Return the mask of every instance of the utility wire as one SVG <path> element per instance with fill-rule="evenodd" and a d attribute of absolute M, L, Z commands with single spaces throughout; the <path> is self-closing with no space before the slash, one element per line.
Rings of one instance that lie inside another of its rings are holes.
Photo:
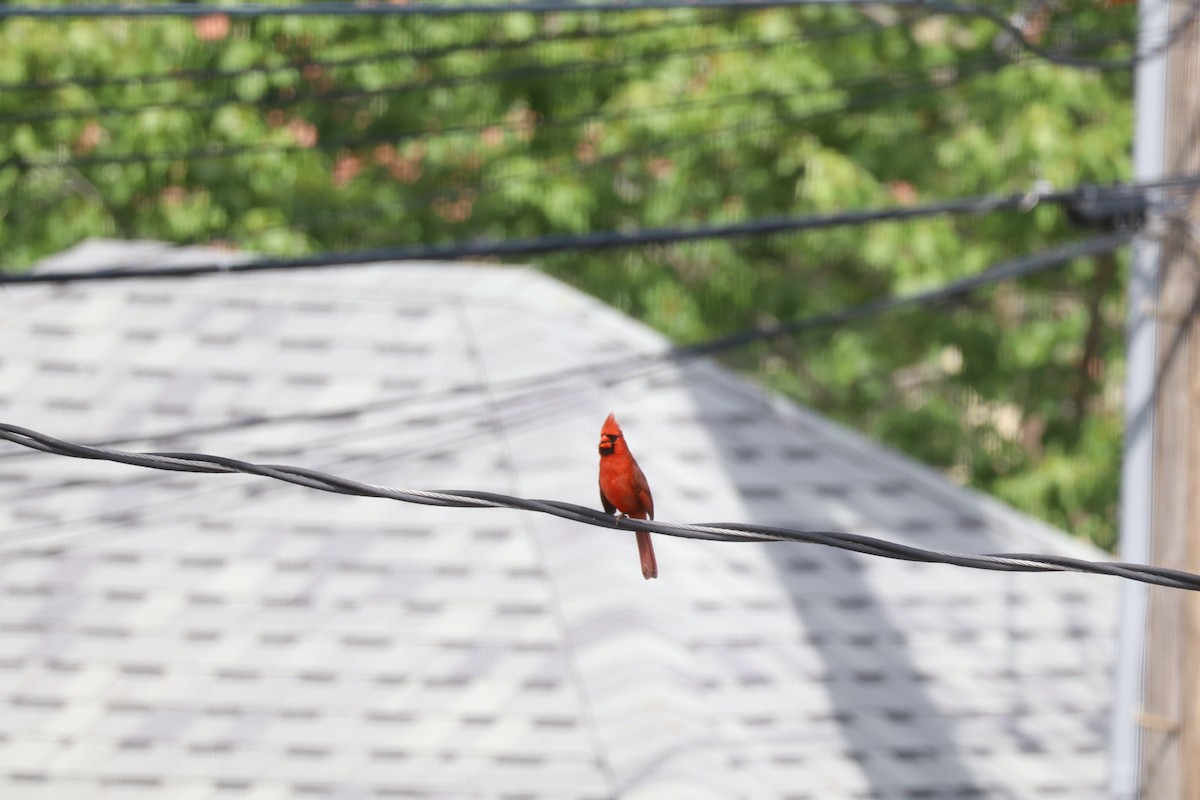
<path fill-rule="evenodd" d="M 55 80 L 0 83 L 0 91 L 44 92 L 75 86 L 101 89 L 110 87 L 147 86 L 164 83 L 225 81 L 253 75 L 271 75 L 298 72 L 314 66 L 333 69 L 407 59 L 422 61 L 436 60 L 456 53 L 485 50 L 491 52 L 524 48 L 538 44 L 637 36 L 717 24 L 733 17 L 721 14 L 695 19 L 666 20 L 662 22 L 551 33 L 541 33 L 521 38 L 484 39 L 423 48 L 388 49 L 383 51 L 339 58 L 312 58 L 306 54 L 294 61 L 275 65 L 260 64 L 234 69 L 195 69 L 106 77 L 71 76 Z M 881 29 L 887 26 L 875 23 L 874 28 Z"/>
<path fill-rule="evenodd" d="M 995 265 L 983 272 L 947 283 L 933 289 L 906 295 L 889 296 L 840 310 L 767 326 L 761 326 L 704 342 L 676 348 L 676 357 L 688 358 L 715 354 L 740 348 L 756 342 L 778 339 L 815 329 L 838 326 L 863 318 L 910 306 L 930 306 L 966 296 L 982 287 L 1021 278 L 1059 266 L 1078 258 L 1112 251 L 1129 242 L 1134 234 L 1130 231 L 1089 239 L 1029 256 L 1021 257 Z"/>
<path fill-rule="evenodd" d="M 144 440 L 162 441 L 183 436 L 261 427 L 270 425 L 354 417 L 376 411 L 393 410 L 401 406 L 483 392 L 515 392 L 524 397 L 544 397 L 549 389 L 565 381 L 586 377 L 593 380 L 600 376 L 607 385 L 650 376 L 656 371 L 672 363 L 685 363 L 700 357 L 716 355 L 756 343 L 847 324 L 872 316 L 908 307 L 928 306 L 967 296 L 981 288 L 1059 267 L 1082 255 L 1108 251 L 1125 243 L 1131 234 L 1121 233 L 997 264 L 984 271 L 925 291 L 903 295 L 891 295 L 834 311 L 807 316 L 777 324 L 750 328 L 736 333 L 688 345 L 676 346 L 657 354 L 628 356 L 581 364 L 573 368 L 487 384 L 474 383 L 458 384 L 430 392 L 403 395 L 379 399 L 368 403 L 314 411 L 238 418 L 208 425 L 114 437 L 92 445 L 106 446 Z M 0 461 L 20 457 L 20 453 L 0 454 Z M 455 409 L 456 418 L 462 415 L 462 409 Z"/>
<path fill-rule="evenodd" d="M 211 111 L 233 105 L 283 108 L 314 102 L 325 104 L 354 101 L 448 88 L 551 77 L 559 81 L 564 75 L 616 71 L 638 65 L 652 64 L 676 58 L 693 58 L 720 53 L 742 51 L 766 51 L 814 40 L 812 32 L 774 40 L 745 40 L 709 44 L 673 50 L 635 54 L 607 60 L 586 60 L 523 66 L 468 75 L 460 75 L 411 81 L 375 88 L 349 88 L 321 93 L 310 90 L 289 97 L 275 96 L 249 100 L 229 95 L 201 100 L 165 100 L 126 106 L 100 106 L 92 108 L 45 109 L 0 115 L 0 124 L 10 124 L 134 115 L 153 110 L 174 110 L 186 112 Z M 878 31 L 878 26 L 858 25 L 849 34 Z"/>
<path fill-rule="evenodd" d="M 732 523 L 675 524 L 661 521 L 617 519 L 603 511 L 560 501 L 528 499 L 498 493 L 460 490 L 429 491 L 379 486 L 297 466 L 258 464 L 227 457 L 198 453 L 141 453 L 86 446 L 58 439 L 23 427 L 0 423 L 0 438 L 28 448 L 60 456 L 112 462 L 158 470 L 209 474 L 238 473 L 264 477 L 316 490 L 345 495 L 380 498 L 430 506 L 460 508 L 507 508 L 546 514 L 587 525 L 631 531 L 646 530 L 665 535 L 720 542 L 753 542 L 776 541 L 817 544 L 889 559 L 946 564 L 982 570 L 1014 572 L 1076 572 L 1114 576 L 1145 583 L 1200 592 L 1200 575 L 1141 564 L 1098 562 L 1075 558 L 1036 554 L 966 554 L 923 549 L 858 534 Z"/>
<path fill-rule="evenodd" d="M 99 280 L 172 279 L 208 275 L 351 266 L 389 262 L 457 260 L 474 258 L 528 256 L 567 251 L 588 251 L 755 235 L 790 233 L 831 227 L 906 220 L 951 214 L 984 213 L 1000 210 L 1021 210 L 1034 202 L 1061 203 L 1084 199 L 1094 202 L 1106 191 L 1092 186 L 1038 194 L 990 195 L 962 198 L 919 206 L 886 208 L 802 216 L 775 216 L 738 222 L 567 235 L 555 235 L 521 239 L 479 240 L 308 255 L 296 257 L 252 260 L 238 263 L 218 262 L 184 265 L 134 266 L 87 271 L 53 271 L 0 275 L 0 284 L 60 284 Z M 1200 175 L 1190 175 L 1186 184 L 1182 178 L 1172 179 L 1171 185 L 1200 185 Z M 1102 237 L 1087 245 L 1091 252 L 1102 252 Z M 1128 194 L 1133 187 L 1109 187 L 1108 193 Z M 1134 185 L 1139 189 L 1165 186 L 1165 181 Z"/>
<path fill-rule="evenodd" d="M 529 2 L 499 2 L 472 2 L 453 3 L 433 2 L 399 3 L 316 2 L 282 4 L 240 3 L 173 3 L 135 4 L 65 3 L 58 5 L 36 6 L 15 4 L 0 6 L 0 19 L 22 17 L 57 19 L 86 17 L 95 18 L 118 17 L 184 17 L 191 18 L 220 15 L 238 18 L 255 18 L 281 16 L 436 16 L 478 14 L 535 13 L 661 10 L 712 8 L 734 10 L 785 7 L 833 7 L 882 5 L 900 8 L 911 8 L 964 16 L 984 15 L 984 7 L 941 0 L 784 0 L 626 0 L 588 0 L 584 2 L 559 2 L 555 0 L 533 0 Z"/>
<path fill-rule="evenodd" d="M 797 127 L 841 114 L 852 113 L 938 91 L 943 91 L 985 74 L 993 74 L 1001 68 L 1027 66 L 1033 61 L 1014 61 L 1006 57 L 993 55 L 956 63 L 952 75 L 946 77 L 938 74 L 946 68 L 939 67 L 908 73 L 857 77 L 839 82 L 826 89 L 848 89 L 853 85 L 870 86 L 871 91 L 849 96 L 837 105 L 797 114 L 788 114 L 786 120 L 765 121 L 752 119 L 684 135 L 657 136 L 636 145 L 607 153 L 582 166 L 573 154 L 551 156 L 540 161 L 544 169 L 569 171 L 576 176 L 609 169 L 625 160 L 665 150 L 675 155 L 694 146 L 709 146 L 719 137 L 762 131 L 768 127 L 794 131 Z M 258 233 L 268 230 L 297 228 L 307 230 L 386 216 L 390 214 L 426 207 L 439 200 L 453 200 L 470 191 L 477 200 L 504 187 L 510 175 L 501 172 L 474 183 L 409 194 L 393 202 L 378 203 L 337 211 L 327 211 L 254 227 L 249 233 Z M 184 242 L 195 244 L 205 244 L 211 237 L 198 237 Z M 924 77 L 923 81 L 901 82 L 896 78 Z"/>
<path fill-rule="evenodd" d="M 597 110 L 565 117 L 542 117 L 535 122 L 537 130 L 574 127 L 596 121 L 616 122 L 632 118 L 723 107 L 731 104 L 770 100 L 778 101 L 825 92 L 848 91 L 857 87 L 870 87 L 869 93 L 851 97 L 837 105 L 790 117 L 789 122 L 801 122 L 916 94 L 942 89 L 957 82 L 1014 63 L 1009 58 L 990 53 L 975 58 L 919 68 L 899 73 L 892 71 L 844 78 L 827 87 L 804 87 L 785 92 L 762 90 L 713 98 L 684 100 L 630 109 Z M 202 147 L 187 150 L 106 154 L 34 160 L 15 155 L 0 161 L 0 168 L 22 169 L 140 164 L 182 160 L 225 159 L 268 153 L 341 150 L 429 137 L 475 134 L 492 127 L 505 127 L 505 121 L 491 120 L 483 123 L 449 125 L 436 130 L 424 128 L 381 131 L 353 137 L 323 138 L 310 145 L 266 141 Z M 954 70 L 949 78 L 938 77 L 949 70 Z"/>
<path fill-rule="evenodd" d="M 537 121 L 537 130 L 573 127 L 595 121 L 617 121 L 634 117 L 725 106 L 736 102 L 779 101 L 820 91 L 839 91 L 861 86 L 871 87 L 872 91 L 833 107 L 792 118 L 793 123 L 931 91 L 942 90 L 967 79 L 1019 62 L 1005 56 L 990 54 L 923 67 L 900 73 L 888 72 L 844 78 L 825 88 L 806 87 L 786 92 L 762 90 L 710 99 L 688 100 L 642 108 L 590 112 L 566 117 L 543 117 Z M 40 168 L 141 164 L 183 160 L 226 159 L 265 154 L 351 149 L 429 137 L 477 134 L 485 129 L 505 124 L 494 120 L 482 123 L 451 125 L 435 130 L 425 128 L 383 131 L 353 137 L 320 138 L 312 144 L 264 141 L 193 148 L 189 150 L 106 154 L 40 159 L 30 159 L 14 155 L 0 161 L 0 169 L 15 168 L 25 171 Z M 552 65 L 521 68 L 477 76 L 452 77 L 375 89 L 349 90 L 317 96 L 252 102 L 257 105 L 292 105 L 312 100 L 326 102 L 367 98 L 445 86 L 471 85 L 484 78 L 506 80 L 557 74 L 558 67 Z M 171 101 L 124 108 L 72 109 L 64 111 L 37 111 L 0 116 L 0 123 L 122 114 L 157 108 L 180 108 L 197 110 L 250 101 Z M 581 70 L 593 68 L 590 64 L 600 64 L 599 69 L 619 69 L 623 62 L 571 62 L 565 66 Z M 804 35 L 762 45 L 772 47 L 808 38 Z M 695 50 L 737 48 L 737 44 L 706 45 Z M 671 51 L 645 56 L 647 61 L 671 57 Z M 833 35 L 849 34 L 849 28 L 836 30 Z M 1083 46 L 1111 41 L 1108 36 Z M 707 133 L 692 138 L 705 139 Z"/>
<path fill-rule="evenodd" d="M 530 2 L 475 2 L 453 3 L 420 2 L 399 4 L 381 3 L 316 2 L 284 5 L 248 4 L 165 3 L 149 5 L 68 4 L 54 6 L 0 5 L 0 18 L 31 17 L 54 19 L 78 17 L 197 17 L 215 15 L 251 18 L 271 16 L 414 16 L 487 15 L 512 13 L 625 12 L 644 10 L 678 10 L 713 9 L 736 10 L 786 7 L 863 7 L 883 5 L 935 14 L 986 19 L 1007 33 L 1016 45 L 1048 61 L 1081 68 L 1104 68 L 1119 64 L 1127 67 L 1156 53 L 1139 54 L 1131 59 L 1083 59 L 1057 53 L 1028 40 L 1021 29 L 1004 13 L 987 5 L 938 0 L 767 0 L 596 0 L 589 2 L 564 2 L 560 0 L 534 0 Z M 1176 36 L 1170 36 L 1163 47 L 1172 45 Z"/>
<path fill-rule="evenodd" d="M 398 131 L 381 131 L 363 136 L 320 139 L 312 144 L 265 142 L 198 147 L 186 150 L 142 153 L 131 152 L 108 155 L 101 154 L 61 159 L 30 160 L 14 155 L 0 162 L 0 169 L 11 168 L 26 170 L 41 168 L 144 164 L 186 160 L 229 159 L 252 155 L 338 150 L 437 136 L 477 134 L 490 127 L 505 127 L 504 121 L 493 120 L 483 123 L 448 125 L 436 130 L 421 128 Z M 778 99 L 815 91 L 810 87 L 787 94 L 764 90 L 701 100 L 689 100 L 636 108 L 589 112 L 567 117 L 543 117 L 536 122 L 537 130 L 573 127 L 596 121 L 615 121 L 662 114 L 710 109 L 732 104 Z"/>
<path fill-rule="evenodd" d="M 583 363 L 571 368 L 485 384 L 477 382 L 455 384 L 430 391 L 385 397 L 366 403 L 315 410 L 240 417 L 219 422 L 121 435 L 88 443 L 92 446 L 106 447 L 140 441 L 162 442 L 179 438 L 275 425 L 353 418 L 379 411 L 392 411 L 407 405 L 449 400 L 483 392 L 502 393 L 505 398 L 546 396 L 548 390 L 566 381 L 584 377 L 608 385 L 635 379 L 652 378 L 657 369 L 673 363 L 686 363 L 698 357 L 719 354 L 759 341 L 802 333 L 833 325 L 839 321 L 846 324 L 903 307 L 921 307 L 927 298 L 946 299 L 966 296 L 980 288 L 997 283 L 1012 273 L 1012 262 L 1003 262 L 971 276 L 913 295 L 891 295 L 833 311 L 793 319 L 780 324 L 750 328 L 733 334 L 675 347 L 656 354 L 627 356 Z M 1068 263 L 1069 259 L 1055 261 L 1045 257 L 1041 262 L 1042 271 Z M 29 456 L 29 452 L 0 453 L 0 461 Z M 458 420 L 464 417 L 463 408 L 452 406 L 448 412 Z"/>
<path fill-rule="evenodd" d="M 836 105 L 807 113 L 789 116 L 788 121 L 794 124 L 824 117 L 843 111 L 855 110 L 944 88 L 967 79 L 1013 63 L 1010 59 L 990 54 L 975 59 L 916 69 L 905 73 L 892 72 L 853 76 L 826 87 L 805 87 L 787 92 L 761 90 L 713 98 L 685 100 L 630 109 L 597 110 L 566 117 L 540 117 L 535 124 L 538 131 L 570 128 L 593 122 L 614 122 L 641 117 L 725 107 L 731 104 L 764 101 L 779 102 L 820 92 L 838 92 L 861 86 L 870 86 L 871 92 L 851 97 Z M 476 134 L 493 127 L 506 127 L 506 122 L 493 120 L 484 123 L 451 125 L 435 130 L 425 128 L 381 131 L 354 137 L 322 138 L 310 145 L 264 141 L 193 148 L 189 150 L 106 154 L 34 160 L 15 155 L 0 161 L 0 168 L 29 169 L 141 164 L 184 160 L 229 159 L 262 154 L 351 149 L 431 137 Z M 620 154 L 629 155 L 659 146 L 653 142 L 641 144 Z M 711 135 L 706 131 L 689 138 L 703 141 Z M 587 167 L 592 170 L 612 157 L 606 156 Z M 761 125 L 742 122 L 733 127 L 739 129 Z M 949 78 L 942 78 L 937 75 L 947 70 L 955 70 Z M 690 137 L 672 137 L 671 143 Z"/>
<path fill-rule="evenodd" d="M 821 91 L 847 90 L 858 84 L 870 87 L 871 91 L 850 95 L 835 105 L 800 113 L 787 113 L 785 119 L 744 119 L 736 123 L 682 135 L 656 136 L 632 146 L 605 153 L 581 167 L 574 153 L 554 155 L 539 160 L 542 169 L 552 173 L 569 171 L 572 176 L 583 176 L 610 169 L 624 161 L 663 151 L 675 155 L 695 147 L 711 147 L 719 137 L 762 132 L 768 128 L 793 133 L 800 126 L 913 98 L 929 92 L 943 91 L 985 74 L 993 74 L 1000 68 L 1025 64 L 996 56 L 988 56 L 972 61 L 959 63 L 951 77 L 936 78 L 937 69 L 912 72 L 909 76 L 921 76 L 925 80 L 895 81 L 897 75 L 877 76 L 861 76 L 840 82 Z M 409 194 L 395 202 L 379 203 L 256 226 L 249 233 L 300 227 L 306 230 L 347 221 L 359 222 L 397 212 L 427 207 L 438 200 L 453 200 L 470 191 L 481 198 L 491 191 L 501 191 L 511 176 L 502 172 L 475 183 Z M 795 94 L 807 94 L 818 90 L 809 88 Z M 781 102 L 789 95 L 778 95 L 773 98 Z"/>

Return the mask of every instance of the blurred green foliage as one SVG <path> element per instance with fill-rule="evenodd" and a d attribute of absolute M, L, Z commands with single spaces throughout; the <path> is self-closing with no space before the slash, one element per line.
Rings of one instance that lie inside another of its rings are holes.
<path fill-rule="evenodd" d="M 906 12 L 880 7 L 507 14 L 502 16 L 12 20 L 0 23 L 0 247 L 6 267 L 19 268 L 92 234 L 216 243 L 279 254 L 389 245 L 687 224 L 925 202 L 944 197 L 1126 179 L 1129 172 L 1131 70 L 1087 71 L 1024 56 L 997 26 L 984 20 Z M 948 307 L 875 318 L 832 333 L 747 348 L 728 359 L 767 384 L 1105 548 L 1114 543 L 1120 435 L 1124 260 L 1100 258 Z M 544 268 L 685 342 L 938 283 L 1082 235 L 1053 207 L 1030 211 L 548 257 Z M 1021 23 L 1028 38 L 1058 51 L 1128 58 L 1134 11 L 1089 2 L 1027 3 Z"/>

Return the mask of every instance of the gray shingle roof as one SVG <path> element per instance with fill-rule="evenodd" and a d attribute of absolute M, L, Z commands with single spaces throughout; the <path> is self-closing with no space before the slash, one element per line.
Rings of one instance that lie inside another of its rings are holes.
<path fill-rule="evenodd" d="M 1116 581 L 1076 575 L 1010 575 L 874 559 L 812 546 L 702 543 L 655 536 L 662 579 L 642 581 L 632 536 L 510 511 L 440 509 L 329 495 L 242 476 L 186 476 L 2 449 L 0 459 L 0 793 L 5 798 L 755 798 L 1098 797 L 1103 784 Z M 661 336 L 531 269 L 427 264 L 12 290 L 0 299 L 0 419 L 80 442 L 118 438 L 130 449 L 194 450 L 307 466 L 391 486 L 491 490 L 596 505 L 596 440 L 603 417 L 614 409 L 652 485 L 662 520 L 735 520 L 847 529 L 937 549 L 1097 554 L 1072 540 L 707 363 L 576 372 L 582 364 L 663 350 Z M 92 240 L 46 263 L 56 269 L 212 260 L 213 251 Z"/>

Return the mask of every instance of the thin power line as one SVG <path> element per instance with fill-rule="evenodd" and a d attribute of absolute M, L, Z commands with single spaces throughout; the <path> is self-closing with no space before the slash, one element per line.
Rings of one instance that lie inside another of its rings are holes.
<path fill-rule="evenodd" d="M 655 371 L 673 363 L 681 363 L 738 349 L 757 342 L 768 341 L 855 322 L 862 319 L 908 307 L 924 307 L 967 296 L 982 288 L 1060 267 L 1083 255 L 1106 252 L 1123 244 L 1131 237 L 1127 234 L 1115 234 L 999 263 L 981 272 L 920 292 L 887 296 L 833 311 L 811 315 L 768 326 L 758 326 L 701 342 L 673 347 L 660 353 L 613 358 L 602 361 L 582 363 L 576 367 L 488 384 L 473 383 L 457 384 L 430 392 L 412 393 L 379 399 L 368 403 L 304 412 L 236 418 L 218 423 L 116 437 L 91 444 L 105 446 L 138 441 L 163 441 L 183 436 L 212 433 L 286 423 L 353 417 L 380 410 L 394 410 L 405 405 L 490 391 L 500 391 L 540 397 L 556 384 L 581 377 L 600 379 L 607 385 L 652 375 Z M 457 418 L 462 416 L 462 408 L 452 412 Z M 0 459 L 15 457 L 20 454 L 8 454 Z"/>
<path fill-rule="evenodd" d="M 1012 63 L 1010 59 L 992 53 L 969 60 L 916 69 L 901 73 L 886 72 L 843 79 L 828 87 L 805 87 L 786 92 L 759 90 L 713 98 L 685 100 L 630 109 L 597 110 L 569 116 L 539 118 L 535 124 L 538 131 L 568 128 L 599 121 L 619 121 L 668 113 L 693 111 L 758 101 L 783 101 L 790 98 L 848 90 L 860 86 L 870 87 L 870 91 L 829 107 L 789 117 L 791 123 L 805 122 L 847 110 L 854 110 L 893 100 L 944 89 L 961 81 Z M 106 154 L 35 160 L 13 155 L 0 162 L 0 168 L 30 169 L 155 163 L 185 160 L 228 159 L 271 153 L 293 153 L 350 149 L 431 137 L 473 135 L 493 127 L 505 127 L 504 121 L 491 120 L 481 123 L 448 125 L 438 129 L 418 128 L 399 131 L 391 130 L 350 137 L 322 138 L 312 144 L 284 143 L 265 141 L 191 148 L 187 150 Z M 619 154 L 628 156 L 658 145 L 651 143 L 636 146 Z M 591 170 L 614 157 L 611 153 L 587 167 Z M 682 138 L 704 140 L 710 131 Z M 954 70 L 950 77 L 937 77 L 946 70 Z M 738 123 L 735 128 L 745 128 L 747 123 Z"/>
<path fill-rule="evenodd" d="M 50 19 L 84 17 L 199 17 L 215 15 L 250 18 L 281 16 L 434 16 L 480 14 L 533 13 L 662 10 L 678 10 L 702 8 L 743 9 L 802 6 L 853 6 L 884 5 L 935 10 L 939 12 L 973 16 L 983 13 L 980 7 L 936 0 L 780 0 L 619 0 L 586 0 L 582 2 L 559 2 L 555 0 L 531 0 L 527 2 L 499 2 L 469 2 L 455 3 L 433 2 L 400 3 L 314 2 L 284 4 L 238 3 L 220 4 L 200 3 L 111 4 L 89 3 L 69 3 L 51 6 L 10 5 L 0 6 L 0 18 L 27 17 Z"/>
<path fill-rule="evenodd" d="M 1135 62 L 1130 59 L 1082 59 L 1062 55 L 1026 39 L 1022 30 L 1000 11 L 982 4 L 959 3 L 948 0 L 894 0 L 882 3 L 878 0 L 685 0 L 594 0 L 590 2 L 562 2 L 558 0 L 533 0 L 532 2 L 448 3 L 421 2 L 400 4 L 380 3 L 317 2 L 285 5 L 243 4 L 164 3 L 148 5 L 69 4 L 57 6 L 0 5 L 0 18 L 29 17 L 53 19 L 79 17 L 199 17 L 217 14 L 233 17 L 299 16 L 413 16 L 488 15 L 512 13 L 625 12 L 644 10 L 680 10 L 713 9 L 738 10 L 784 7 L 863 7 L 881 4 L 931 13 L 986 19 L 1008 33 L 1019 47 L 1052 62 L 1087 68 L 1101 68 L 1118 62 L 1128 66 Z"/>
<path fill-rule="evenodd" d="M 774 40 L 744 40 L 707 44 L 673 50 L 635 54 L 607 60 L 582 60 L 557 63 L 528 65 L 467 75 L 459 75 L 411 81 L 374 88 L 349 88 L 321 93 L 310 90 L 287 97 L 267 97 L 251 100 L 228 95 L 198 100 L 164 100 L 125 106 L 99 106 L 91 108 L 45 109 L 0 115 L 0 124 L 9 124 L 134 115 L 153 110 L 211 111 L 234 105 L 283 108 L 315 102 L 325 104 L 372 99 L 444 88 L 455 88 L 482 84 L 552 77 L 557 80 L 571 74 L 615 71 L 638 65 L 646 65 L 677 58 L 690 58 L 735 51 L 764 51 L 815 40 L 812 32 Z M 859 25 L 828 37 L 878 31 L 879 26 Z M 295 67 L 300 70 L 309 65 L 320 65 L 320 61 L 310 61 Z"/>
<path fill-rule="evenodd" d="M 574 153 L 551 155 L 540 160 L 541 168 L 550 172 L 568 170 L 575 176 L 589 175 L 598 171 L 607 170 L 625 160 L 663 151 L 676 155 L 696 146 L 710 146 L 717 138 L 762 131 L 767 129 L 794 132 L 799 125 L 809 124 L 841 114 L 858 112 L 932 92 L 943 91 L 985 74 L 1010 66 L 1020 66 L 1029 62 L 1012 62 L 999 56 L 991 55 L 958 64 L 950 78 L 936 78 L 938 69 L 870 76 L 857 76 L 826 87 L 822 91 L 846 90 L 859 85 L 870 87 L 870 91 L 850 95 L 834 105 L 801 113 L 786 113 L 786 119 L 773 118 L 767 121 L 751 118 L 731 124 L 683 135 L 656 136 L 632 146 L 605 153 L 589 163 L 580 166 Z M 453 200 L 468 192 L 474 192 L 481 198 L 491 191 L 502 190 L 511 176 L 506 172 L 474 183 L 409 194 L 393 202 L 372 204 L 342 211 L 326 212 L 255 227 L 252 232 L 301 226 L 305 229 L 384 216 L 389 213 L 426 207 L 440 199 Z M 804 94 L 815 90 L 798 90 L 795 94 Z M 784 101 L 788 95 L 773 97 Z"/>
<path fill-rule="evenodd" d="M 573 153 L 543 158 L 540 162 L 544 170 L 568 169 L 576 176 L 610 168 L 623 160 L 663 150 L 676 154 L 695 145 L 709 145 L 718 137 L 760 131 L 766 128 L 792 130 L 799 126 L 847 112 L 856 112 L 932 92 L 945 91 L 982 75 L 991 74 L 1007 67 L 1027 66 L 1035 62 L 991 54 L 973 59 L 909 72 L 858 76 L 837 82 L 821 91 L 847 90 L 860 85 L 870 87 L 870 91 L 852 95 L 835 105 L 768 121 L 751 119 L 690 134 L 659 136 L 632 146 L 607 153 L 582 167 Z M 470 191 L 478 200 L 490 191 L 502 189 L 510 175 L 500 173 L 474 183 L 409 194 L 390 202 L 375 203 L 341 211 L 326 211 L 255 227 L 252 232 L 293 228 L 312 230 L 349 221 L 357 222 L 415 208 L 424 208 L 439 200 L 453 200 Z M 1094 46 L 1113 41 L 1110 37 L 1081 43 L 1085 46 Z M 211 240 L 211 236 L 184 240 L 188 243 L 204 243 Z M 947 78 L 944 71 L 953 68 L 952 74 Z M 777 100 L 785 99 L 790 95 L 780 95 Z M 797 95 L 814 90 L 799 90 Z"/>
<path fill-rule="evenodd" d="M 62 284 L 96 280 L 173 279 L 206 275 L 354 266 L 387 262 L 456 260 L 476 258 L 529 256 L 566 251 L 591 251 L 754 235 L 768 235 L 842 226 L 851 226 L 953 214 L 980 213 L 1024 208 L 1031 202 L 1064 203 L 1085 198 L 1083 187 L 1031 196 L 1027 194 L 975 196 L 910 207 L 896 207 L 803 216 L 776 216 L 737 222 L 577 234 L 563 234 L 529 238 L 466 241 L 315 254 L 305 256 L 254 260 L 236 263 L 216 262 L 198 264 L 111 268 L 91 271 L 51 271 L 20 274 L 0 274 L 0 284 Z M 1106 190 L 1087 186 L 1087 198 L 1094 203 Z M 1132 187 L 1109 187 L 1109 193 L 1128 193 Z M 1200 184 L 1200 176 L 1191 176 L 1192 185 Z"/>
<path fill-rule="evenodd" d="M 603 511 L 556 500 L 527 499 L 498 493 L 463 490 L 429 491 L 379 486 L 297 466 L 257 464 L 227 457 L 198 453 L 141 453 L 86 446 L 62 440 L 23 427 L 0 423 L 0 438 L 28 448 L 60 456 L 119 463 L 159 470 L 208 474 L 239 473 L 264 477 L 316 490 L 345 495 L 380 498 L 422 505 L 456 508 L 507 508 L 546 514 L 587 525 L 631 531 L 646 530 L 665 535 L 720 542 L 754 542 L 777 541 L 817 544 L 884 558 L 951 565 L 982 570 L 1017 572 L 1076 572 L 1114 576 L 1145 583 L 1200 592 L 1200 575 L 1181 571 L 1138 564 L 1100 562 L 1042 554 L 965 554 L 923 549 L 858 534 L 734 523 L 677 524 L 659 521 L 616 519 Z"/>
<path fill-rule="evenodd" d="M 341 58 L 304 58 L 281 64 L 260 64 L 234 69 L 195 69 L 105 77 L 93 77 L 74 75 L 55 80 L 0 83 L 1 91 L 48 91 L 74 86 L 97 88 L 152 85 L 175 82 L 204 82 L 230 80 L 251 75 L 270 75 L 295 72 L 314 66 L 332 69 L 406 59 L 422 61 L 433 60 L 466 51 L 519 49 L 538 44 L 644 35 L 716 24 L 732 17 L 725 15 L 712 14 L 701 18 L 668 20 L 661 22 L 551 33 L 541 33 L 521 38 L 483 39 L 422 48 L 399 48 Z"/>
<path fill-rule="evenodd" d="M 844 78 L 827 87 L 805 87 L 788 92 L 756 91 L 711 99 L 691 100 L 634 109 L 598 110 L 565 117 L 543 117 L 537 121 L 538 131 L 572 127 L 596 121 L 611 121 L 760 100 L 781 100 L 814 93 L 846 90 L 860 86 L 872 87 L 870 92 L 849 98 L 839 105 L 788 118 L 795 124 L 842 111 L 863 108 L 879 103 L 946 89 L 963 81 L 1021 61 L 991 53 L 969 59 L 952 61 L 902 72 L 887 72 Z M 423 128 L 371 133 L 352 137 L 321 138 L 311 144 L 266 141 L 210 146 L 174 151 L 104 154 L 34 160 L 15 155 L 0 161 L 0 169 L 10 168 L 25 169 L 139 164 L 181 160 L 227 159 L 271 153 L 293 153 L 350 149 L 431 137 L 471 135 L 504 123 L 494 120 L 482 123 L 450 125 L 436 130 Z M 431 81 L 419 86 L 410 84 L 371 90 L 357 90 L 321 96 L 322 101 L 362 98 L 445 85 L 471 84 L 476 78 L 456 77 Z M 60 116 L 59 112 L 37 112 L 0 118 L 0 122 Z M 515 69 L 499 77 L 510 79 L 554 68 L 531 67 Z M 93 116 L 104 113 L 102 109 L 61 111 L 67 116 Z M 857 26 L 832 31 L 833 37 L 861 30 Z M 1085 48 L 1111 41 L 1110 37 L 1082 43 Z M 684 138 L 703 140 L 708 132 Z M 594 168 L 609 160 L 605 157 L 588 167 Z M 195 108 L 207 107 L 208 103 L 202 100 Z M 791 42 L 790 38 L 768 46 Z M 157 108 L 153 103 L 139 108 Z M 638 145 L 631 153 L 645 148 Z M 281 103 L 302 102 L 310 98 Z M 747 127 L 743 122 L 733 128 Z"/>
<path fill-rule="evenodd" d="M 950 282 L 929 290 L 906 295 L 889 296 L 833 312 L 746 330 L 704 342 L 677 348 L 679 357 L 706 356 L 737 349 L 756 342 L 784 338 L 814 329 L 833 327 L 905 307 L 934 305 L 969 295 L 979 288 L 1028 276 L 1059 266 L 1081 257 L 1109 252 L 1129 242 L 1134 234 L 1130 231 L 1089 239 L 1029 256 L 1021 257 L 995 265 L 980 273 Z"/>
<path fill-rule="evenodd" d="M 30 160 L 15 155 L 0 162 L 0 169 L 13 168 L 25 170 L 43 168 L 142 164 L 184 160 L 227 159 L 270 153 L 320 152 L 375 145 L 428 137 L 477 134 L 491 127 L 505 125 L 503 121 L 492 120 L 482 123 L 448 125 L 438 129 L 417 128 L 399 131 L 382 131 L 362 136 L 321 139 L 311 144 L 264 142 L 197 147 L 179 151 L 130 152 L 107 155 L 101 154 L 61 159 Z M 543 117 L 536 122 L 538 130 L 573 127 L 596 121 L 614 121 L 647 116 L 708 109 L 732 104 L 783 98 L 815 91 L 812 87 L 787 94 L 764 90 L 713 98 L 606 111 L 593 111 L 566 117 Z"/>

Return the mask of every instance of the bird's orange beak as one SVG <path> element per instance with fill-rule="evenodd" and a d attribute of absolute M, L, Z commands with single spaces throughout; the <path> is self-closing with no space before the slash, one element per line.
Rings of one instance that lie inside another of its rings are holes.
<path fill-rule="evenodd" d="M 615 420 L 614 416 L 611 412 L 602 427 L 599 448 L 600 455 L 608 455 L 615 452 L 615 445 L 617 441 L 621 436 L 621 431 Z"/>

